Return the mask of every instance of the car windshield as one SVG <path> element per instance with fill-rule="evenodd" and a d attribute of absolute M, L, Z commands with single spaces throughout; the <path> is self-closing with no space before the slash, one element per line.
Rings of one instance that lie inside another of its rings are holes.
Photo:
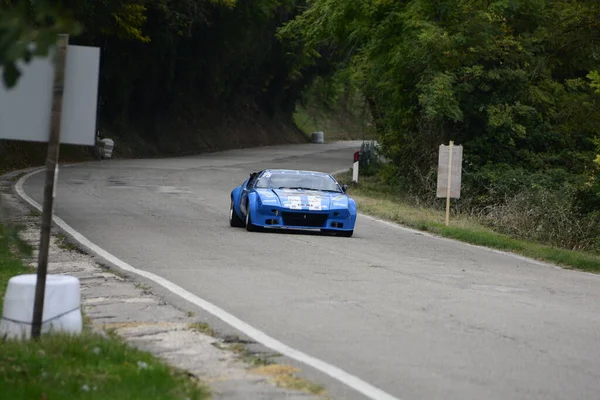
<path fill-rule="evenodd" d="M 300 173 L 302 174 L 289 173 L 266 172 L 258 179 L 255 187 L 258 188 L 283 189 L 294 189 L 315 190 L 337 192 L 342 192 L 341 188 L 331 176 L 323 174 Z"/>

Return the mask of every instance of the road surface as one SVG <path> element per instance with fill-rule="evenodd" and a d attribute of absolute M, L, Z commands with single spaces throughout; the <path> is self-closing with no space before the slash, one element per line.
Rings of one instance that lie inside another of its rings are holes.
<path fill-rule="evenodd" d="M 229 192 L 252 171 L 265 167 L 315 169 L 332 172 L 350 167 L 357 142 L 336 144 L 283 146 L 223 152 L 190 157 L 155 160 L 112 160 L 61 168 L 55 213 L 94 243 L 133 266 L 161 276 L 225 310 L 283 343 L 353 374 L 398 399 L 593 399 L 600 393 L 600 278 L 594 275 L 556 268 L 471 246 L 419 234 L 359 216 L 354 238 L 344 238 L 288 233 L 252 233 L 228 226 Z M 338 382 L 307 367 L 313 378 L 324 383 L 334 398 L 357 399 L 366 398 Z M 44 173 L 29 177 L 24 186 L 25 192 L 41 203 Z"/>

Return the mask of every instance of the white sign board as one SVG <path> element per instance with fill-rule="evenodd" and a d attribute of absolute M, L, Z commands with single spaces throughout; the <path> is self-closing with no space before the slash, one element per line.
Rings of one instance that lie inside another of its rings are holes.
<path fill-rule="evenodd" d="M 47 58 L 36 57 L 28 65 L 22 62 L 18 65 L 22 73 L 15 87 L 7 89 L 3 82 L 0 82 L 0 139 L 18 140 L 40 142 L 48 142 L 52 103 L 54 70 L 53 53 Z M 67 52 L 61 124 L 61 133 L 60 142 L 65 144 L 86 145 L 95 145 L 99 72 L 100 64 L 100 48 L 69 45 Z M 0 67 L 0 77 L 3 71 Z"/>
<path fill-rule="evenodd" d="M 463 147 L 460 145 L 454 145 L 452 148 L 451 183 L 450 198 L 460 198 L 461 188 L 462 166 Z M 437 191 L 436 196 L 439 197 L 446 198 L 448 185 L 448 177 L 450 146 L 440 145 L 438 163 L 437 186 Z"/>

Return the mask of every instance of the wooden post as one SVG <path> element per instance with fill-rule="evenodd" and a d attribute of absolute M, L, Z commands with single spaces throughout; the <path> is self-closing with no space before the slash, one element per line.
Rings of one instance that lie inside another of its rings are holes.
<path fill-rule="evenodd" d="M 450 198 L 451 194 L 452 172 L 452 165 L 453 145 L 454 141 L 450 141 L 449 144 L 448 170 L 448 180 L 446 198 L 446 206 L 445 225 L 448 226 L 449 224 Z"/>
<path fill-rule="evenodd" d="M 49 245 L 52 222 L 53 206 L 55 194 L 55 184 L 59 155 L 61 122 L 66 58 L 69 38 L 67 34 L 61 34 L 57 42 L 53 88 L 52 108 L 47 156 L 41 233 L 39 249 L 37 275 L 33 314 L 31 334 L 33 339 L 38 339 L 41 334 L 48 259 Z"/>

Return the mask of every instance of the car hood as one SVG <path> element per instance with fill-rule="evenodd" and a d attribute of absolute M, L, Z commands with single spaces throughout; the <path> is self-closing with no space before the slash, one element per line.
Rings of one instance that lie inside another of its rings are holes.
<path fill-rule="evenodd" d="M 285 189 L 257 189 L 256 192 L 260 195 L 262 203 L 266 205 L 271 204 L 280 206 L 284 208 L 303 210 L 324 210 L 348 208 L 348 196 L 343 193 L 326 192 L 307 190 Z"/>

